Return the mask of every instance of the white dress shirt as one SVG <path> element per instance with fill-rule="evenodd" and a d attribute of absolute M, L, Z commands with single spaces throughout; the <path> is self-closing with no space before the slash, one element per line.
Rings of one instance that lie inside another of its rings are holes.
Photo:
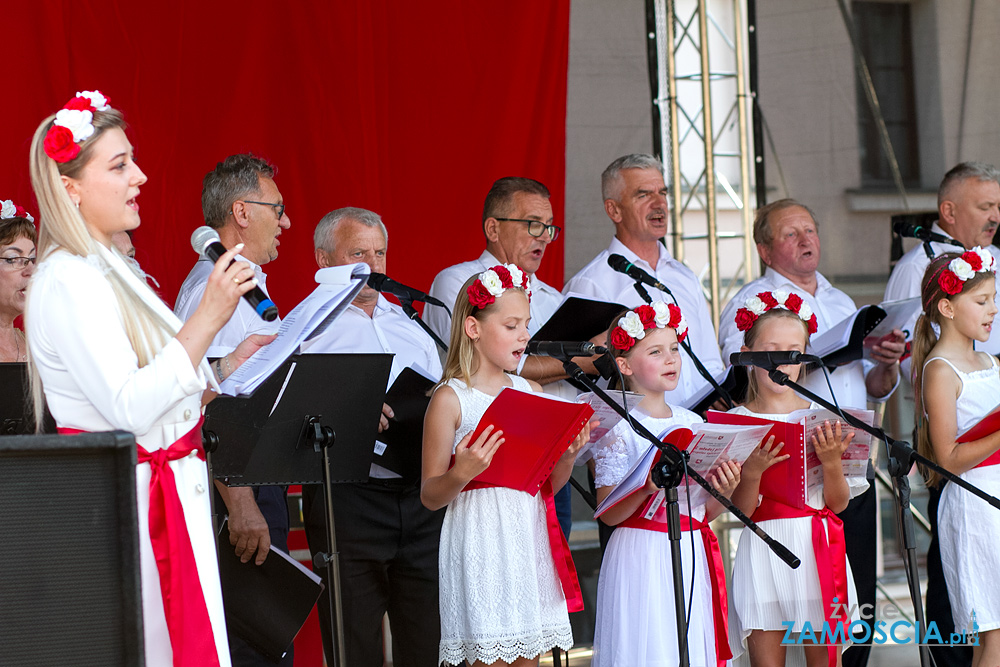
<path fill-rule="evenodd" d="M 231 318 L 214 338 L 206 356 L 211 357 L 221 357 L 233 350 L 251 334 L 272 334 L 277 332 L 281 322 L 280 317 L 271 322 L 264 321 L 245 298 L 241 298 Z M 182 284 L 175 303 L 174 311 L 179 318 L 185 321 L 191 317 L 200 303 L 210 274 L 215 263 L 206 259 L 200 259 L 195 264 Z M 266 275 L 259 266 L 238 254 L 235 260 L 248 262 L 252 267 L 260 289 L 267 295 Z"/>
<path fill-rule="evenodd" d="M 815 296 L 810 294 L 773 269 L 768 267 L 762 277 L 744 286 L 727 305 L 720 317 L 720 342 L 724 359 L 728 359 L 733 352 L 738 352 L 743 344 L 744 334 L 737 329 L 735 321 L 736 312 L 747 299 L 761 292 L 780 290 L 796 293 L 811 307 L 817 318 L 817 334 L 821 334 L 855 312 L 858 308 L 847 294 L 836 288 L 821 274 L 817 271 L 817 288 Z M 865 409 L 868 401 L 883 402 L 892 392 L 883 397 L 869 397 L 864 380 L 875 364 L 859 360 L 830 371 L 830 382 L 837 400 L 842 407 Z M 801 381 L 804 387 L 824 398 L 830 400 L 830 392 L 821 369 L 815 369 Z"/>
<path fill-rule="evenodd" d="M 428 293 L 447 304 L 449 309 L 454 310 L 455 303 L 461 288 L 470 277 L 503 263 L 488 251 L 484 251 L 478 259 L 458 264 L 442 270 L 435 278 Z M 559 291 L 540 280 L 535 275 L 529 280 L 531 288 L 529 334 L 533 336 L 549 319 L 562 303 L 563 297 Z M 445 310 L 438 306 L 427 305 L 424 310 L 423 320 L 448 344 L 451 333 L 451 318 Z M 572 400 L 579 393 L 566 380 L 547 384 L 543 388 L 545 392 Z M 521 360 L 518 370 L 519 374 L 527 358 L 526 354 Z"/>
<path fill-rule="evenodd" d="M 921 243 L 910 250 L 898 261 L 889 278 L 884 297 L 886 301 L 903 299 L 921 296 L 923 277 L 930 262 Z M 975 349 L 985 351 L 995 356 L 1000 354 L 1000 327 L 995 327 L 991 333 L 990 338 L 984 343 L 976 342 Z M 946 252 L 964 252 L 957 246 L 933 242 L 930 247 L 936 256 Z M 1000 249 L 991 244 L 988 249 L 1000 267 Z M 952 238 L 935 221 L 930 231 Z M 915 330 L 916 316 L 907 326 L 910 336 Z M 909 358 L 904 363 L 903 371 L 909 377 Z M 997 279 L 997 289 L 1000 293 L 1000 275 Z"/>
<path fill-rule="evenodd" d="M 319 336 L 303 345 L 303 353 L 385 353 L 394 354 L 387 389 L 405 367 L 417 366 L 434 380 L 440 380 L 442 369 L 436 345 L 429 335 L 407 316 L 399 306 L 390 302 L 380 294 L 372 317 L 354 304 L 349 305 L 335 323 Z M 377 478 L 394 478 L 400 476 L 373 462 L 370 475 Z"/>
<path fill-rule="evenodd" d="M 635 281 L 626 275 L 616 271 L 607 264 L 610 254 L 620 254 L 670 288 L 689 326 L 688 340 L 694 353 L 713 376 L 718 376 L 724 368 L 719 351 L 709 309 L 699 280 L 688 267 L 673 258 L 666 247 L 659 243 L 659 256 L 655 269 L 615 237 L 609 247 L 576 274 L 565 286 L 564 293 L 572 292 L 606 302 L 616 302 L 630 309 L 645 303 L 633 286 Z M 702 390 L 708 383 L 699 373 L 687 353 L 682 349 L 682 370 L 677 388 L 665 394 L 667 403 L 683 405 L 687 399 Z M 647 291 L 652 299 L 672 303 L 671 296 L 647 285 Z"/>
<path fill-rule="evenodd" d="M 80 257 L 58 250 L 41 261 L 32 279 L 27 336 L 51 412 L 58 426 L 92 432 L 120 429 L 134 433 L 139 444 L 149 452 L 168 447 L 196 427 L 201 416 L 201 396 L 212 376 L 204 360 L 195 368 L 180 342 L 172 337 L 142 369 L 125 331 L 118 301 L 106 276 L 113 270 L 176 331 L 182 326 L 166 305 L 114 253 L 98 245 L 98 256 Z M 174 476 L 220 660 L 225 667 L 230 662 L 211 515 L 207 466 L 198 457 L 189 456 L 168 463 Z M 146 665 L 169 667 L 172 662 L 172 651 L 164 613 L 159 576 L 148 527 L 150 466 L 144 463 L 136 466 L 136 485 Z"/>

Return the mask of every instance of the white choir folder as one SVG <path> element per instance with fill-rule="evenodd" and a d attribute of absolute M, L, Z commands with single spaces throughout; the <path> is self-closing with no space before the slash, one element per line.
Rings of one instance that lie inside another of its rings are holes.
<path fill-rule="evenodd" d="M 689 453 L 688 467 L 706 478 L 717 470 L 724 462 L 732 460 L 742 464 L 760 444 L 763 438 L 771 429 L 768 425 L 738 425 L 697 423 L 690 426 L 672 426 L 657 436 L 659 440 Z M 659 459 L 660 449 L 651 443 L 644 455 L 637 460 L 623 479 L 598 506 L 594 516 L 598 518 L 609 509 L 638 491 L 645 485 L 648 475 Z M 709 500 L 708 492 L 686 478 L 681 484 L 688 487 L 691 507 Z M 651 498 L 644 508 L 644 516 L 650 519 L 665 499 L 662 491 Z"/>
<path fill-rule="evenodd" d="M 317 287 L 282 320 L 275 340 L 260 349 L 220 384 L 221 393 L 231 396 L 249 395 L 289 358 L 305 342 L 317 336 L 327 329 L 347 307 L 366 284 L 370 269 L 367 264 L 360 263 L 319 269 L 315 275 Z M 208 357 L 221 356 L 229 351 L 209 350 Z"/>
<path fill-rule="evenodd" d="M 894 329 L 903 330 L 908 340 L 913 334 L 906 329 L 921 309 L 920 297 L 913 298 L 884 302 L 878 305 L 869 305 L 863 306 L 846 318 L 833 326 L 822 334 L 813 336 L 806 352 L 822 358 L 824 365 L 831 368 L 847 364 L 857 360 L 870 358 L 872 349 L 875 345 L 888 339 Z"/>

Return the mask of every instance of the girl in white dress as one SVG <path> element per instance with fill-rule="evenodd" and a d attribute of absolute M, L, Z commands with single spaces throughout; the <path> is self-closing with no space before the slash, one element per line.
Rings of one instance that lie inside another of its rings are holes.
<path fill-rule="evenodd" d="M 957 435 L 971 427 L 1000 403 L 1000 378 L 996 357 L 975 350 L 975 343 L 988 340 L 997 308 L 995 301 L 995 268 L 991 253 L 978 247 L 964 253 L 946 253 L 932 260 L 923 278 L 922 297 L 923 313 L 916 326 L 913 348 L 914 387 L 918 402 L 918 413 L 927 418 L 918 420 L 918 448 L 920 453 L 989 494 L 1000 495 L 1000 431 L 970 442 L 956 443 Z M 1000 665 L 1000 591 L 991 579 L 1000 569 L 1000 512 L 977 497 L 952 483 L 942 490 L 937 522 L 943 568 L 957 632 L 969 632 L 978 628 L 978 642 L 973 647 L 973 667 Z M 928 485 L 939 484 L 938 473 L 924 470 Z M 940 336 L 935 335 L 933 324 L 940 328 Z"/>
<path fill-rule="evenodd" d="M 735 654 L 748 650 L 751 664 L 770 667 L 786 664 L 786 646 L 782 642 L 790 622 L 794 623 L 791 636 L 796 638 L 807 622 L 819 641 L 825 625 L 835 631 L 839 623 L 852 621 L 842 610 L 851 610 L 857 599 L 852 573 L 845 554 L 842 523 L 834 514 L 844 510 L 851 498 L 865 491 L 869 482 L 863 479 L 845 479 L 840 460 L 854 434 L 843 435 L 840 423 L 825 423 L 809 436 L 822 465 L 823 482 L 806 497 L 806 507 L 797 509 L 758 494 L 762 473 L 790 456 L 779 454 L 783 446 L 770 437 L 744 463 L 741 483 L 733 495 L 733 502 L 754 519 L 764 531 L 789 548 L 802 561 L 798 569 L 792 569 L 771 552 L 764 542 L 746 530 L 742 532 L 733 566 L 731 586 L 730 637 Z M 798 294 L 777 291 L 761 293 L 747 300 L 736 316 L 737 325 L 745 334 L 742 351 L 805 351 L 810 334 L 816 331 L 816 317 Z M 750 373 L 747 401 L 730 412 L 784 422 L 789 412 L 801 409 L 821 407 L 797 396 L 792 389 L 772 382 L 766 371 L 755 367 Z M 842 647 L 813 645 L 806 634 L 802 639 L 806 663 L 811 667 L 839 664 Z M 799 377 L 799 364 L 779 367 L 794 381 Z M 842 608 L 826 598 L 823 589 L 831 590 Z M 819 555 L 813 545 L 816 539 L 828 545 Z M 832 566 L 818 568 L 817 558 L 828 558 Z"/>
<path fill-rule="evenodd" d="M 528 329 L 530 288 L 527 275 L 514 264 L 496 266 L 468 280 L 456 299 L 449 350 L 442 379 L 427 409 L 424 431 L 421 500 L 431 510 L 447 507 L 441 534 L 439 551 L 441 632 L 440 661 L 450 664 L 486 664 L 537 665 L 539 656 L 557 646 L 567 651 L 573 643 L 567 608 L 568 589 L 576 585 L 575 573 L 562 568 L 561 579 L 553 553 L 564 547 L 550 496 L 567 482 L 577 451 L 589 440 L 592 423 L 584 427 L 555 466 L 550 478 L 551 488 L 534 495 L 507 488 L 468 484 L 488 467 L 496 450 L 504 444 L 502 432 L 489 427 L 473 442 L 470 437 L 487 407 L 505 386 L 527 391 L 541 391 L 539 384 L 514 375 L 529 339 Z"/>
<path fill-rule="evenodd" d="M 668 667 L 679 663 L 669 536 L 666 530 L 665 504 L 660 506 L 651 519 L 644 519 L 648 502 L 662 501 L 662 494 L 649 475 L 645 487 L 608 509 L 600 518 L 609 525 L 618 525 L 607 545 L 599 577 L 593 665 L 603 667 L 635 665 Z M 682 369 L 678 343 L 687 335 L 687 326 L 678 307 L 660 301 L 626 312 L 611 325 L 608 345 L 630 390 L 644 395 L 630 414 L 656 436 L 672 426 L 686 426 L 703 420 L 686 409 L 665 403 L 664 393 L 677 387 Z M 715 538 L 708 524 L 723 508 L 714 500 L 689 506 L 684 488 L 679 489 L 682 524 L 681 554 L 686 599 L 692 598 L 687 638 L 692 667 L 714 667 L 730 658 L 726 625 L 726 598 L 725 575 Z M 623 419 L 596 447 L 594 458 L 597 499 L 603 501 L 651 445 Z M 728 497 L 740 480 L 740 465 L 729 460 L 709 478 L 715 488 Z M 714 555 L 705 545 L 714 545 Z"/>
<path fill-rule="evenodd" d="M 229 265 L 240 245 L 220 257 L 196 314 L 183 325 L 113 247 L 111 236 L 139 226 L 137 195 L 147 178 L 135 163 L 122 116 L 99 91 L 80 92 L 59 113 L 42 121 L 33 138 L 30 159 L 31 180 L 41 211 L 36 272 L 29 288 L 26 316 L 31 384 L 39 427 L 46 401 L 61 433 L 122 429 L 136 434 L 139 463 L 136 470 L 145 665 L 161 667 L 176 665 L 230 665 L 230 661 L 210 511 L 209 482 L 200 439 L 201 406 L 213 373 L 203 358 L 212 339 L 229 318 L 242 294 L 253 288 L 253 270 L 244 261 Z M 271 337 L 256 337 L 245 342 L 226 359 L 233 370 Z"/>

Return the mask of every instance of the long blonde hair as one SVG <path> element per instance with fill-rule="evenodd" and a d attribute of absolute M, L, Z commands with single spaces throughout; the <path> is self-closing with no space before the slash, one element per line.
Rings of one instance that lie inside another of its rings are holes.
<path fill-rule="evenodd" d="M 467 280 L 460 290 L 453 308 L 449 348 L 444 365 L 441 385 L 453 378 L 461 379 L 467 386 L 472 387 L 472 377 L 479 368 L 479 359 L 472 340 L 465 332 L 464 325 L 467 317 L 471 316 L 480 321 L 497 308 L 496 301 L 481 308 L 473 305 L 469 300 L 468 289 L 476 280 L 480 278 L 480 274 L 475 274 Z M 527 298 L 527 292 L 521 287 L 505 288 L 504 294 L 512 290 L 520 291 Z"/>
<path fill-rule="evenodd" d="M 40 265 L 53 253 L 60 251 L 83 257 L 91 256 L 103 263 L 103 259 L 82 215 L 69 196 L 61 177 L 77 178 L 93 157 L 93 147 L 105 132 L 115 128 L 124 130 L 125 123 L 120 111 L 111 109 L 93 112 L 94 134 L 79 145 L 81 149 L 76 158 L 59 164 L 44 152 L 44 139 L 56 116 L 49 116 L 37 128 L 32 141 L 29 159 L 30 175 L 40 212 L 37 254 Z M 174 333 L 173 327 L 148 305 L 116 271 L 109 270 L 106 274 L 116 298 L 127 337 L 138 359 L 139 368 L 147 365 Z M 29 342 L 28 365 L 36 429 L 41 431 L 45 404 L 42 384 Z M 26 328 L 32 326 L 30 283 L 25 318 Z M 113 247 L 112 252 L 121 255 Z"/>
<path fill-rule="evenodd" d="M 942 326 L 942 316 L 937 306 L 942 299 L 949 299 L 968 292 L 987 280 L 995 280 L 994 273 L 986 271 L 976 272 L 972 278 L 963 282 L 961 291 L 955 295 L 948 295 L 940 285 L 938 279 L 942 272 L 947 269 L 952 260 L 961 257 L 961 252 L 940 254 L 929 264 L 922 279 L 921 300 L 923 311 L 916 323 L 911 350 L 911 367 L 915 404 L 915 435 L 918 453 L 932 461 L 937 462 L 930 438 L 928 421 L 924 413 L 922 390 L 923 386 L 922 379 L 924 364 L 930 352 L 939 340 L 932 325 Z M 932 470 L 919 466 L 928 487 L 936 487 L 940 482 L 940 475 Z"/>

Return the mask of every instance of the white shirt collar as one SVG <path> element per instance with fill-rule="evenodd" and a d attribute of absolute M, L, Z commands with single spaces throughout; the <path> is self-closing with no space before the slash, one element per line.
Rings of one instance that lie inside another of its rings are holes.
<path fill-rule="evenodd" d="M 768 266 L 765 270 L 764 277 L 773 285 L 777 287 L 782 287 L 786 286 L 795 292 L 807 294 L 807 292 L 788 277 L 773 268 Z M 815 274 L 817 281 L 817 293 L 830 289 L 833 285 L 817 270 Z"/>
<path fill-rule="evenodd" d="M 530 277 L 532 290 L 542 291 L 551 294 L 562 295 L 559 291 L 540 280 L 534 273 Z M 503 264 L 501 261 L 491 254 L 488 250 L 485 250 L 477 260 L 483 265 L 483 271 L 487 270 L 495 266 Z"/>
<path fill-rule="evenodd" d="M 622 255 L 631 261 L 639 261 L 645 264 L 647 263 L 641 258 L 631 249 L 627 246 L 616 236 L 608 247 L 609 253 Z M 649 267 L 654 269 L 672 260 L 672 256 L 664 243 L 657 242 L 659 252 L 657 262 L 655 267 Z"/>

